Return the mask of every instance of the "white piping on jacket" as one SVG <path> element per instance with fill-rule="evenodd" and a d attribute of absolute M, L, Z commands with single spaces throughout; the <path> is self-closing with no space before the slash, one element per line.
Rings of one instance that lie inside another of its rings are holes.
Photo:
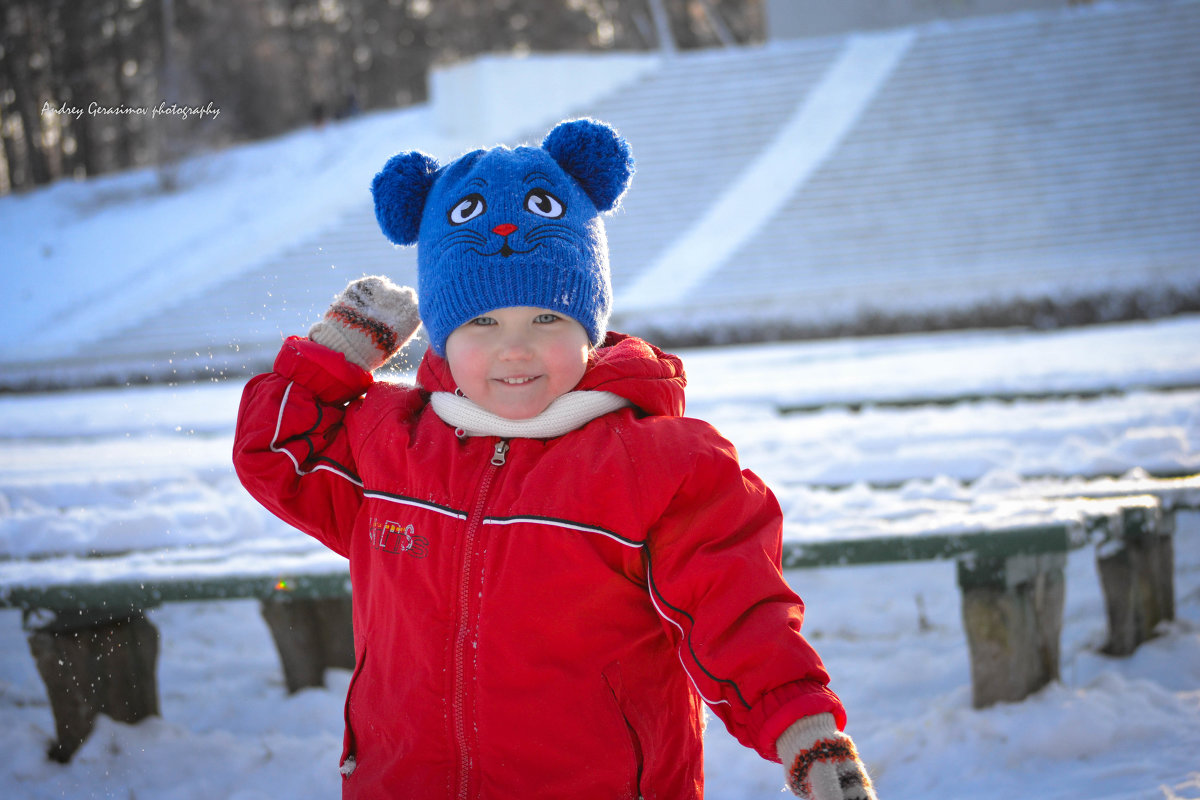
<path fill-rule="evenodd" d="M 419 508 L 463 521 L 467 520 L 467 514 L 430 503 L 426 503 L 416 500 L 382 493 L 374 491 L 364 491 L 364 497 L 368 497 L 391 503 Z"/>
<path fill-rule="evenodd" d="M 579 524 L 575 524 L 564 521 L 539 518 L 535 517 L 513 517 L 500 519 L 496 518 L 484 518 L 483 525 L 535 524 L 551 526 L 579 532 L 598 534 L 610 539 L 624 546 L 637 549 L 643 547 L 643 543 L 631 542 L 604 530 Z"/>

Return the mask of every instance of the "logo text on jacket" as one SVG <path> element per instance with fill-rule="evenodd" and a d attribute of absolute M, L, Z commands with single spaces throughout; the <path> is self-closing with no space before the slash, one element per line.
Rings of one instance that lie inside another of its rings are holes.
<path fill-rule="evenodd" d="M 429 541 L 426 537 L 415 535 L 413 524 L 404 525 L 391 520 L 382 521 L 376 518 L 371 518 L 369 532 L 370 541 L 373 547 L 388 553 L 397 554 L 406 554 L 416 558 L 424 558 L 428 553 Z"/>

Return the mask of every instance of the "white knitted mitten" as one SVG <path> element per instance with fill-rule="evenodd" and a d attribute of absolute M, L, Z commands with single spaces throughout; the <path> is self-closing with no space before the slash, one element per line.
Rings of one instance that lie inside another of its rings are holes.
<path fill-rule="evenodd" d="M 800 797 L 809 800 L 878 800 L 864 766 L 850 737 L 838 731 L 833 714 L 825 713 L 802 718 L 787 729 L 777 740 L 777 751 L 787 771 L 789 788 Z"/>
<path fill-rule="evenodd" d="M 370 276 L 353 281 L 338 295 L 321 320 L 311 327 L 308 339 L 344 354 L 347 359 L 369 371 L 378 368 L 399 351 L 413 335 L 420 324 L 416 293 L 411 288 L 398 286 L 384 276 Z"/>

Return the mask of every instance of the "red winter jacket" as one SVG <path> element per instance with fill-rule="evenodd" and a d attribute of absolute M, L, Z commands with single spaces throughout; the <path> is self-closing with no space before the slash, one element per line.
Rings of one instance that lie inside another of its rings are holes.
<path fill-rule="evenodd" d="M 733 447 L 704 422 L 682 417 L 685 379 L 680 361 L 639 340 L 611 334 L 578 387 L 618 393 L 635 406 L 609 413 L 558 439 L 512 439 L 505 454 L 495 438 L 461 438 L 428 407 L 428 391 L 454 391 L 446 362 L 429 352 L 419 368 L 417 389 L 378 381 L 331 350 L 298 337 L 286 341 L 271 373 L 256 377 L 245 387 L 233 453 L 237 473 L 248 490 L 271 511 L 350 559 L 356 666 L 346 700 L 344 798 L 701 798 L 703 700 L 741 742 L 776 761 L 775 740 L 795 719 L 829 711 L 844 725 L 844 713 L 817 654 L 800 634 L 804 606 L 780 577 L 781 515 L 777 502 L 756 476 L 740 468 Z"/>

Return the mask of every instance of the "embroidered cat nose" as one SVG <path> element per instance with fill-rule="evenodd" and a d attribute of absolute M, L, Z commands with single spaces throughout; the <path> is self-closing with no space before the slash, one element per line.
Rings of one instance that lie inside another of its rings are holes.
<path fill-rule="evenodd" d="M 506 237 L 517 230 L 518 226 L 512 224 L 507 223 L 498 225 L 492 229 L 492 232 L 502 236 Z"/>

